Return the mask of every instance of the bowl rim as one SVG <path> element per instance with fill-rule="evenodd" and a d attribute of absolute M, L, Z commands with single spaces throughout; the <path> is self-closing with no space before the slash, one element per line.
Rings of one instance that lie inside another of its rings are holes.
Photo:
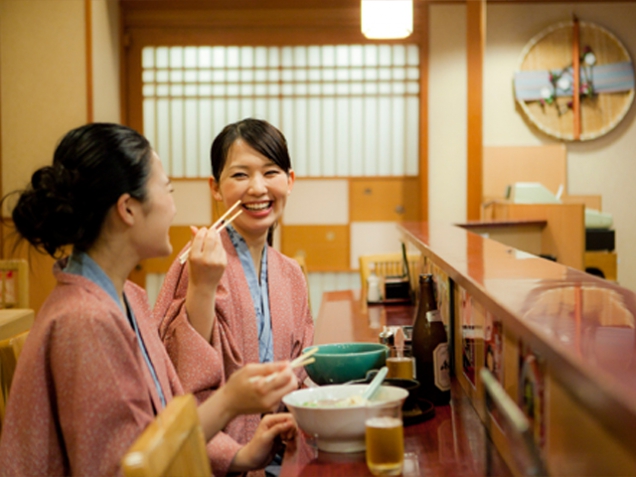
<path fill-rule="evenodd" d="M 282 397 L 282 401 L 286 406 L 301 409 L 333 410 L 345 410 L 364 409 L 368 407 L 381 406 L 388 402 L 391 402 L 400 400 L 404 401 L 408 397 L 409 393 L 406 389 L 395 386 L 390 386 L 397 390 L 404 392 L 405 396 L 390 400 L 389 401 L 385 400 L 377 402 L 369 401 L 373 404 L 367 404 L 367 403 L 342 407 L 326 406 L 304 406 L 301 404 L 290 403 L 285 400 L 289 395 L 298 391 L 303 391 L 308 390 L 307 394 L 310 394 L 310 390 L 318 388 L 305 388 L 296 390 Z M 351 384 L 346 386 L 354 387 L 362 391 L 366 389 L 368 385 L 366 384 Z M 332 388 L 341 388 L 343 384 L 331 384 L 333 385 L 320 386 L 319 389 Z"/>
<path fill-rule="evenodd" d="M 319 350 L 312 356 L 345 356 L 354 354 L 357 355 L 364 355 L 373 353 L 377 353 L 381 351 L 386 351 L 390 350 L 388 346 L 380 343 L 366 342 L 346 342 L 342 343 L 324 343 L 319 345 L 315 345 L 309 346 L 303 349 L 302 353 L 306 352 L 316 347 L 326 346 L 349 345 L 353 344 L 366 345 L 373 345 L 379 347 L 376 349 L 365 351 L 356 351 L 340 353 L 324 353 Z"/>

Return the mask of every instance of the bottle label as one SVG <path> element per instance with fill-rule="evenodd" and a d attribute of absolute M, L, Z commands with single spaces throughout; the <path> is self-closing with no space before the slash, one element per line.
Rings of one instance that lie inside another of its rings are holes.
<path fill-rule="evenodd" d="M 434 349 L 433 353 L 434 375 L 435 386 L 442 391 L 448 391 L 450 388 L 450 368 L 448 352 L 448 343 L 441 343 Z"/>
<path fill-rule="evenodd" d="M 428 322 L 431 323 L 436 322 L 440 322 L 442 321 L 440 312 L 437 308 L 436 310 L 431 310 L 426 313 L 426 317 Z"/>

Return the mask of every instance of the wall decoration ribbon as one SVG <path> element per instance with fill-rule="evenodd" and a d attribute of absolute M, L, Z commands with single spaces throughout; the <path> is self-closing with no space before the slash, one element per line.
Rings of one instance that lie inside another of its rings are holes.
<path fill-rule="evenodd" d="M 514 75 L 514 94 L 517 102 L 528 121 L 545 133 L 560 140 L 570 141 L 595 139 L 612 130 L 625 116 L 633 101 L 635 84 L 633 64 L 627 51 L 617 38 L 602 27 L 590 23 L 580 22 L 575 16 L 571 22 L 562 22 L 548 28 L 537 35 L 527 44 L 522 53 L 518 70 Z"/>

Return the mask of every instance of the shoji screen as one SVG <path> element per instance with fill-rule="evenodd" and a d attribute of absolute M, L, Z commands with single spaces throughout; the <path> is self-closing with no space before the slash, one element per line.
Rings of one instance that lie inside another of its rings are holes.
<path fill-rule="evenodd" d="M 419 83 L 419 53 L 417 45 L 368 45 L 290 46 L 277 47 L 225 46 L 148 46 L 142 52 L 144 133 L 156 147 L 170 175 L 175 178 L 209 177 L 209 147 L 216 134 L 227 124 L 249 116 L 266 119 L 281 129 L 288 139 L 294 169 L 298 177 L 409 176 L 418 175 Z"/>

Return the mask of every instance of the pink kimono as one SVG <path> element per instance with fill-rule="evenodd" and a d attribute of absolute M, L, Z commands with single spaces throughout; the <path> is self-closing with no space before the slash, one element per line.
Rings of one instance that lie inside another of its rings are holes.
<path fill-rule="evenodd" d="M 230 375 L 245 364 L 259 362 L 259 350 L 256 314 L 247 281 L 240 260 L 227 232 L 223 231 L 221 235 L 228 262 L 227 266 L 217 290 L 215 311 L 216 315 L 211 342 L 207 342 L 189 323 L 184 304 L 188 282 L 188 266 L 175 261 L 168 272 L 154 309 L 154 316 L 159 322 L 159 332 L 186 392 L 194 393 L 200 402 L 221 386 Z M 308 304 L 307 288 L 304 276 L 297 263 L 281 254 L 271 247 L 267 247 L 269 298 L 274 348 L 274 360 L 289 360 L 301 354 L 303 348 L 311 345 L 313 340 L 313 321 Z M 208 447 L 213 467 L 217 475 L 225 475 L 237 451 L 252 438 L 260 420 L 259 415 L 240 416 L 230 422 L 224 432 L 214 437 Z M 300 383 L 306 377 L 302 368 L 297 374 Z"/>
<path fill-rule="evenodd" d="M 100 476 L 120 474 L 120 460 L 133 442 L 153 420 L 161 405 L 156 388 L 129 321 L 115 302 L 104 290 L 87 278 L 62 272 L 59 263 L 53 268 L 58 284 L 40 310 L 23 349 L 12 385 L 0 442 L 0 475 L 57 476 L 65 475 Z M 142 336 L 167 401 L 182 391 L 177 375 L 157 334 L 156 325 L 151 321 L 145 291 L 127 281 L 124 291 L 135 316 Z"/>

